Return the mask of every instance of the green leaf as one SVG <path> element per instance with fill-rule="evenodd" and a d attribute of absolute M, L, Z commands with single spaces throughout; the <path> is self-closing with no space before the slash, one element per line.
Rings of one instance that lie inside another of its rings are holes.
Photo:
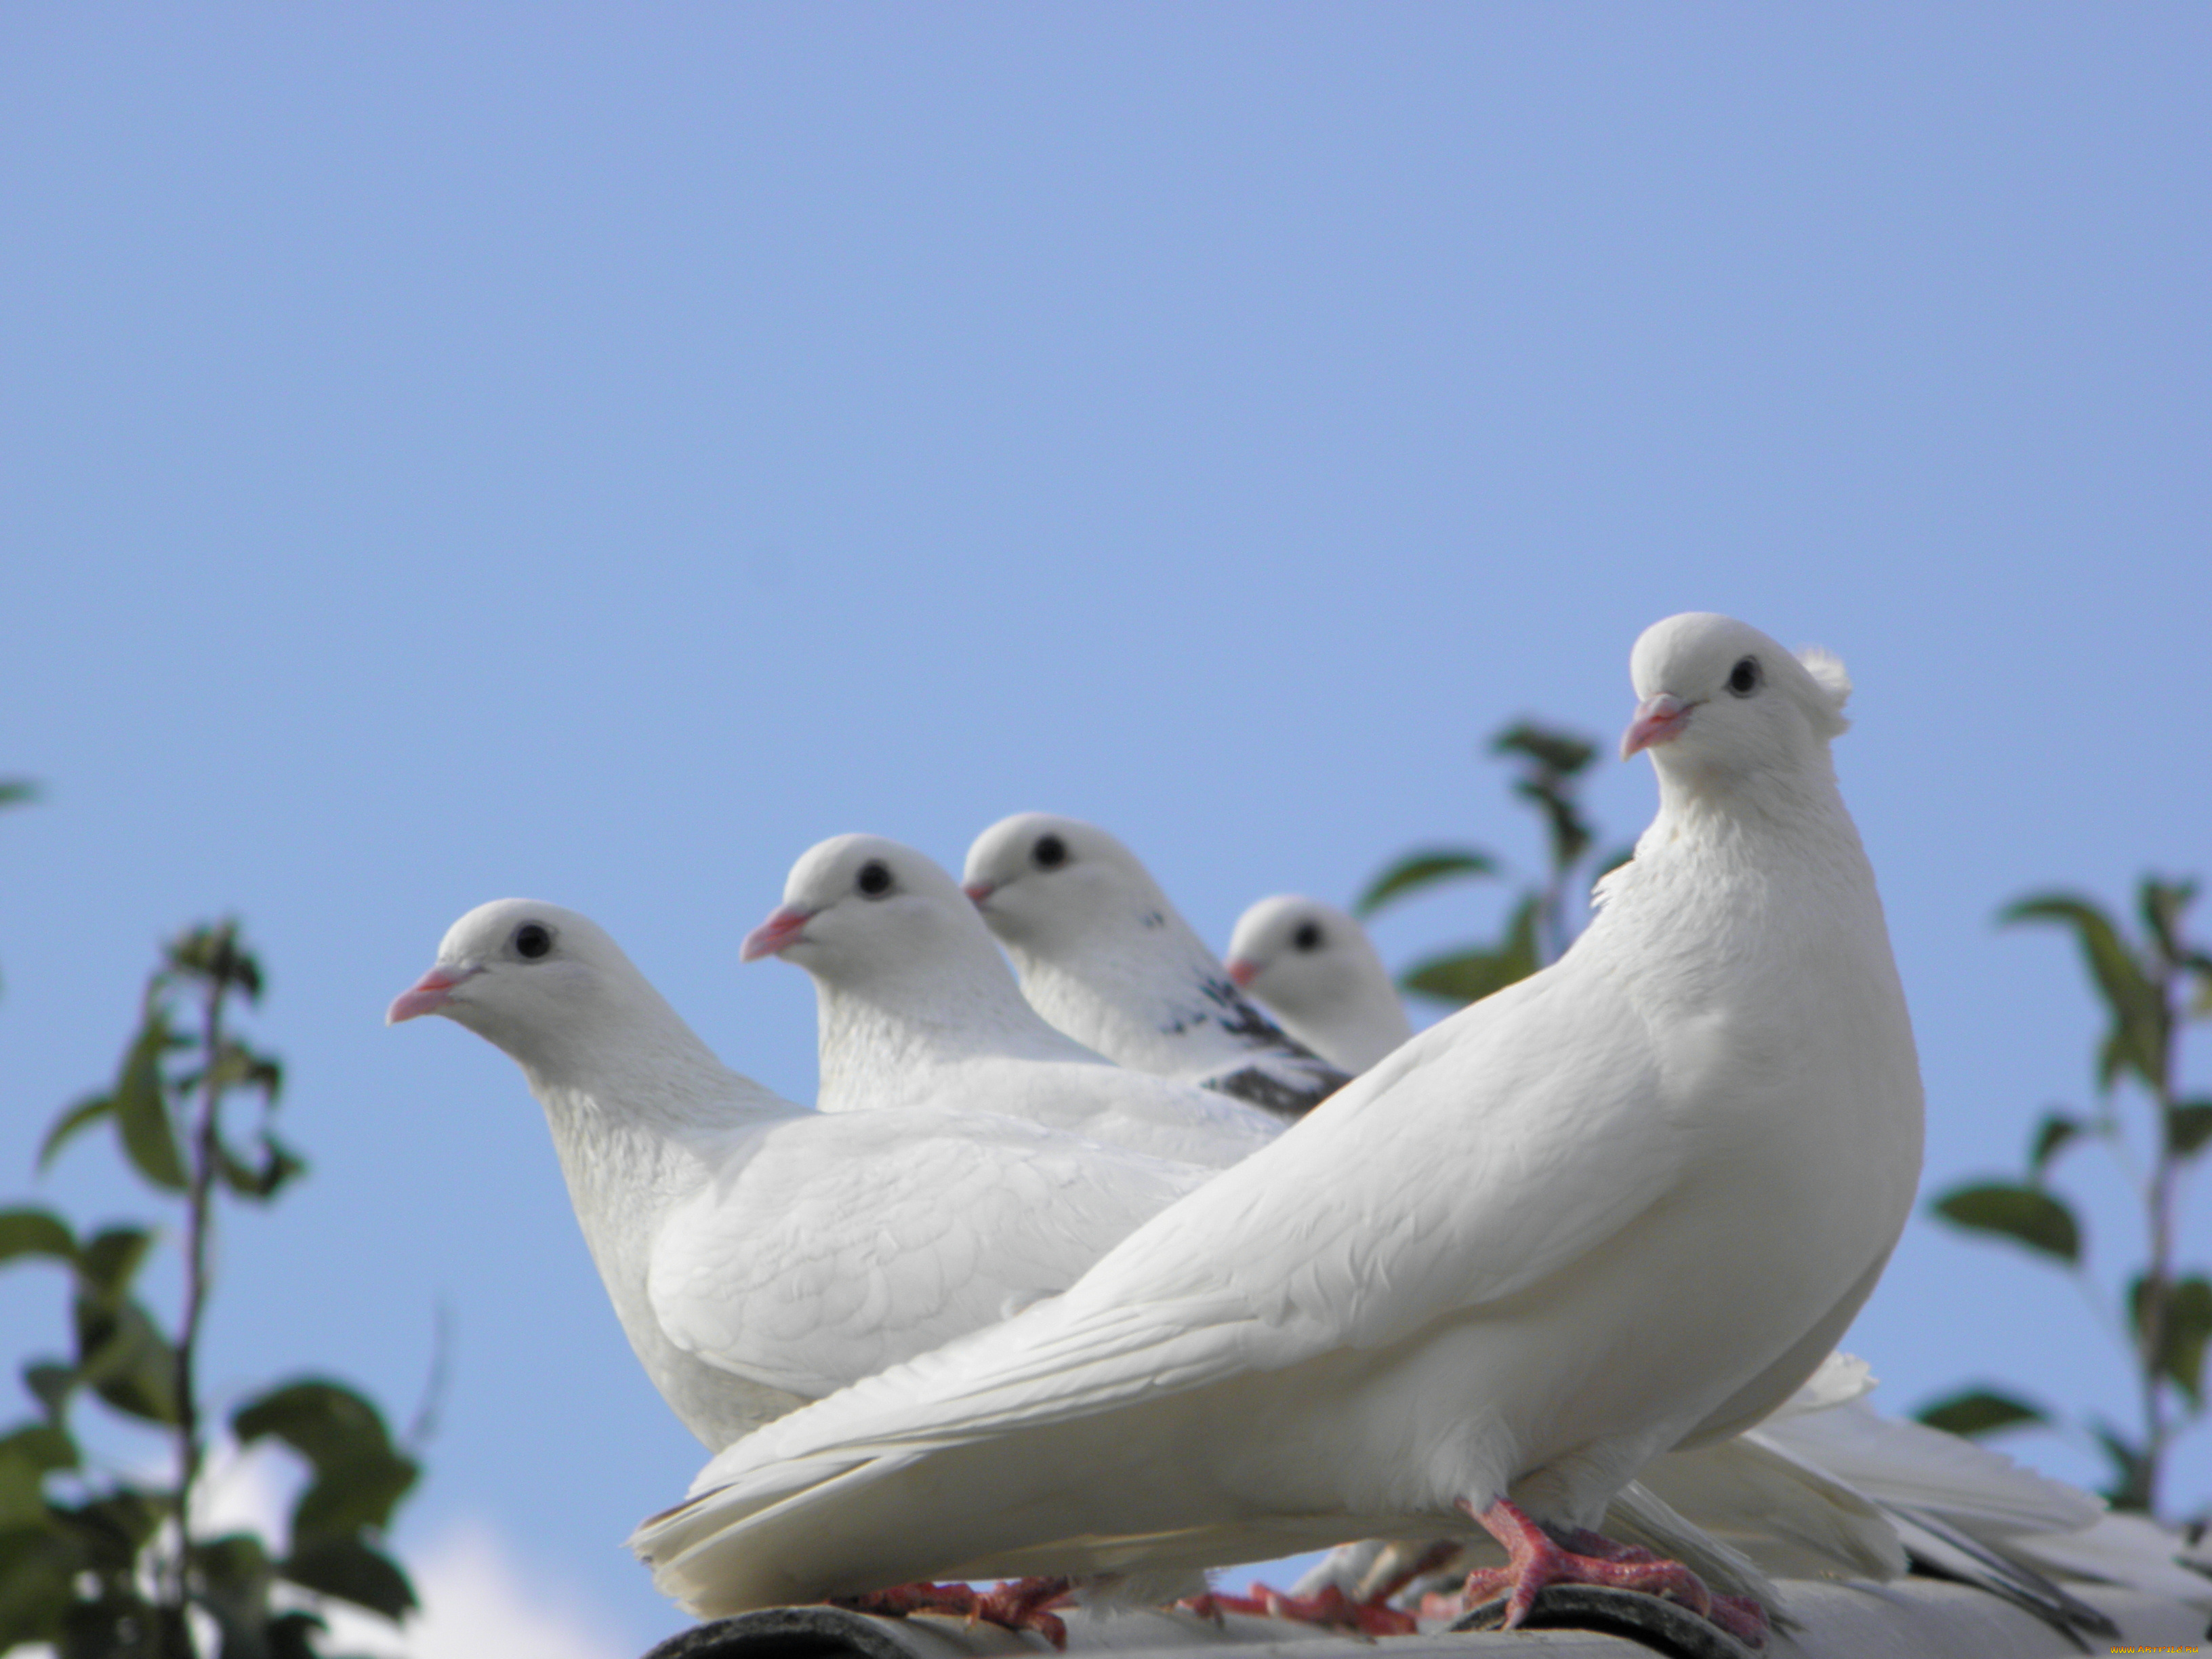
<path fill-rule="evenodd" d="M 226 1186 L 240 1197 L 265 1202 L 292 1180 L 306 1171 L 305 1162 L 272 1134 L 264 1131 L 260 1136 L 260 1160 L 258 1165 L 247 1163 L 226 1146 L 217 1147 L 217 1172 Z"/>
<path fill-rule="evenodd" d="M 58 1422 L 63 1415 L 69 1396 L 80 1379 L 75 1368 L 50 1361 L 27 1363 L 21 1372 L 26 1389 L 40 1402 L 50 1419 Z"/>
<path fill-rule="evenodd" d="M 148 1492 L 125 1486 L 74 1509 L 58 1505 L 53 1510 L 54 1522 L 74 1538 L 89 1571 L 128 1576 L 135 1571 L 140 1553 L 172 1510 L 170 1505 Z"/>
<path fill-rule="evenodd" d="M 2102 1420 L 2092 1421 L 2091 1429 L 2114 1466 L 2114 1481 L 2103 1493 L 2116 1509 L 2139 1511 L 2148 1510 L 2154 1469 L 2151 1460 L 2142 1450 Z"/>
<path fill-rule="evenodd" d="M 2021 900 L 2000 913 L 1999 922 L 2007 925 L 2032 920 L 2063 923 L 2074 930 L 2094 981 L 2112 1016 L 2113 1026 L 2101 1054 L 2100 1085 L 2108 1088 L 2121 1069 L 2133 1070 L 2154 1091 L 2163 1092 L 2166 1085 L 2168 1015 L 2162 998 L 2128 949 L 2112 921 L 2090 901 L 2063 894 L 2044 894 Z"/>
<path fill-rule="evenodd" d="M 58 1117 L 42 1142 L 36 1158 L 36 1168 L 42 1173 L 68 1141 L 83 1128 L 109 1114 L 112 1107 L 112 1098 L 106 1096 L 93 1096 L 82 1100 Z"/>
<path fill-rule="evenodd" d="M 2191 879 L 2172 884 L 2147 876 L 2139 886 L 2138 906 L 2147 932 L 2167 963 L 2180 964 L 2189 954 L 2181 933 L 2182 918 L 2196 896 L 2197 884 Z"/>
<path fill-rule="evenodd" d="M 73 1263 L 76 1256 L 76 1243 L 68 1226 L 48 1211 L 27 1208 L 0 1212 L 0 1261 L 22 1255 L 43 1255 Z"/>
<path fill-rule="evenodd" d="M 1915 1415 L 1919 1422 L 1946 1432 L 1972 1437 L 2019 1426 L 2049 1421 L 2045 1412 L 2013 1396 L 1990 1389 L 1977 1389 L 1962 1391 L 1922 1407 Z"/>
<path fill-rule="evenodd" d="M 0 1449 L 0 1535 L 33 1528 L 44 1530 L 47 1512 L 44 1494 L 43 1472 L 28 1460 L 9 1455 L 4 1449 Z"/>
<path fill-rule="evenodd" d="M 81 1289 L 101 1300 L 114 1302 L 125 1296 L 154 1244 L 153 1233 L 143 1228 L 123 1226 L 106 1229 L 84 1243 L 77 1254 L 77 1273 Z"/>
<path fill-rule="evenodd" d="M 2031 1145 L 2029 1167 L 2030 1179 L 2039 1182 L 2057 1152 L 2084 1132 L 2084 1125 L 2069 1115 L 2055 1110 L 2045 1114 Z"/>
<path fill-rule="evenodd" d="M 64 1430 L 47 1423 L 32 1423 L 0 1437 L 0 1457 L 21 1461 L 40 1474 L 77 1468 L 81 1458 L 75 1441 Z"/>
<path fill-rule="evenodd" d="M 2148 1279 L 2139 1277 L 2129 1286 L 2129 1308 L 2140 1348 L 2147 1352 L 2155 1345 L 2154 1371 L 2172 1380 L 2194 1404 L 2201 1402 L 2203 1365 L 2208 1342 L 2212 1342 L 2212 1283 L 2194 1275 L 2167 1285 L 2163 1330 L 2154 1342 L 2149 1328 L 2150 1315 Z"/>
<path fill-rule="evenodd" d="M 83 1553 L 67 1531 L 41 1523 L 38 1528 L 14 1530 L 0 1539 L 0 1652 L 12 1653 L 19 1644 L 42 1643 L 57 1648 L 64 1634 L 64 1620 L 77 1600 L 77 1581 L 87 1567 Z"/>
<path fill-rule="evenodd" d="M 1426 959 L 1415 964 L 1401 977 L 1400 985 L 1407 991 L 1461 1005 L 1474 1002 L 1535 972 L 1539 965 L 1534 929 L 1538 897 L 1530 894 L 1516 909 L 1501 945 L 1495 951 L 1472 951 Z"/>
<path fill-rule="evenodd" d="M 2080 1258 L 2080 1229 L 2071 1210 L 2058 1199 L 2039 1189 L 2001 1183 L 1987 1183 L 1957 1188 L 1935 1200 L 1935 1212 L 1962 1228 L 2008 1237 L 2037 1251 L 2073 1264 Z"/>
<path fill-rule="evenodd" d="M 2166 1139 L 2169 1150 L 2177 1157 L 2186 1158 L 2199 1151 L 2212 1137 L 2212 1101 L 2200 1097 L 2178 1103 L 2169 1109 L 2166 1116 Z"/>
<path fill-rule="evenodd" d="M 173 1043 L 164 1015 L 158 1006 L 149 1006 L 145 1021 L 126 1055 L 110 1101 L 126 1156 L 150 1184 L 172 1192 L 185 1192 L 188 1182 L 169 1109 L 159 1062 Z"/>
<path fill-rule="evenodd" d="M 179 1422 L 175 1350 L 147 1312 L 133 1299 L 111 1303 L 80 1295 L 75 1304 L 80 1357 L 79 1375 L 106 1403 L 120 1412 L 167 1426 Z"/>
<path fill-rule="evenodd" d="M 240 1407 L 232 1418 L 233 1429 L 242 1444 L 267 1436 L 283 1441 L 307 1460 L 316 1473 L 294 1508 L 292 1536 L 295 1552 L 388 1524 L 392 1511 L 420 1474 L 416 1463 L 396 1450 L 383 1418 L 372 1403 L 349 1388 L 325 1379 L 307 1379 L 289 1383 Z"/>
<path fill-rule="evenodd" d="M 249 1002 L 258 1002 L 263 989 L 263 976 L 256 958 L 238 943 L 238 923 L 233 918 L 219 923 L 198 927 L 178 937 L 166 947 L 169 969 L 179 975 L 214 985 L 220 994 L 234 988 L 243 993 Z"/>
<path fill-rule="evenodd" d="M 221 1637 L 221 1654 L 226 1659 L 234 1655 L 266 1656 L 270 1592 L 277 1573 L 260 1538 L 242 1533 L 193 1541 L 187 1554 L 192 1601 L 214 1620 Z"/>
<path fill-rule="evenodd" d="M 1382 872 L 1353 902 L 1353 913 L 1360 916 L 1371 915 L 1387 902 L 1407 893 L 1447 880 L 1495 875 L 1496 865 L 1488 855 L 1473 848 L 1429 848 L 1407 854 Z"/>
<path fill-rule="evenodd" d="M 1543 771 L 1564 779 L 1573 777 L 1589 766 L 1597 753 L 1595 744 L 1576 733 L 1523 720 L 1503 729 L 1491 739 L 1491 751 L 1497 755 L 1518 755 L 1532 762 Z"/>
<path fill-rule="evenodd" d="M 283 1577 L 304 1588 L 350 1602 L 397 1621 L 418 1604 L 407 1577 L 387 1556 L 356 1539 L 331 1539 L 306 1550 L 295 1549 L 279 1568 Z"/>

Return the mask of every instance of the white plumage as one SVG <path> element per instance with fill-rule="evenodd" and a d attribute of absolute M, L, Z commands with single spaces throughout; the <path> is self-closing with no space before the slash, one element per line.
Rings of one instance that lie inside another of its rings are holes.
<path fill-rule="evenodd" d="M 917 850 L 876 836 L 847 835 L 819 843 L 794 864 L 780 907 L 744 942 L 746 957 L 777 953 L 807 970 L 817 988 L 821 1111 L 956 1107 L 1013 1115 L 1164 1158 L 1220 1168 L 1267 1145 L 1285 1126 L 1282 1119 L 1215 1091 L 1116 1066 L 1051 1026 L 1026 1003 L 977 911 L 946 872 Z"/>
<path fill-rule="evenodd" d="M 1078 1041 L 1126 1067 L 1200 1084 L 1291 1118 L 1301 1115 L 1343 1085 L 1346 1077 L 1285 1033 L 1238 992 L 1217 959 L 1125 844 L 1096 825 L 1048 814 L 1024 813 L 1001 820 L 978 837 L 967 855 L 963 884 L 1016 965 L 1023 994 L 1048 1021 Z"/>
<path fill-rule="evenodd" d="M 1745 624 L 1700 614 L 1648 629 L 1631 662 L 1640 704 L 1627 746 L 1653 748 L 1662 805 L 1590 927 L 1558 964 L 1425 1031 L 1278 1140 L 1137 1231 L 1063 1296 L 785 1419 L 708 1464 L 687 1504 L 643 1526 L 632 1540 L 665 1589 L 699 1612 L 732 1611 L 933 1576 L 1112 1571 L 1267 1558 L 1354 1535 L 1475 1534 L 1469 1517 L 1508 1495 L 1547 1523 L 1585 1528 L 1652 1456 L 1734 1433 L 1772 1411 L 1813 1371 L 1869 1291 L 1910 1210 L 1920 1160 L 1921 1095 L 1911 1034 L 1870 871 L 1836 787 L 1827 744 L 1843 728 L 1841 672 L 1823 658 L 1811 670 Z"/>
<path fill-rule="evenodd" d="M 473 1030 L 516 1059 L 547 1116 L 580 1228 L 625 1332 L 651 1379 L 686 1425 L 717 1450 L 793 1408 L 1063 1290 L 1133 1227 L 1200 1183 L 1208 1172 L 986 1113 L 949 1109 L 829 1115 L 797 1106 L 723 1066 L 602 930 L 580 915 L 538 901 L 507 899 L 473 909 L 448 931 L 432 970 L 392 1005 L 392 1022 L 440 1012 Z"/>
<path fill-rule="evenodd" d="M 1231 938 L 1224 968 L 1233 982 L 1264 1003 L 1291 1036 L 1332 1064 L 1353 1076 L 1370 1067 L 1408 1039 L 1413 1031 L 1388 971 L 1362 926 L 1349 914 L 1321 900 L 1281 894 L 1256 902 L 1240 916 Z"/>

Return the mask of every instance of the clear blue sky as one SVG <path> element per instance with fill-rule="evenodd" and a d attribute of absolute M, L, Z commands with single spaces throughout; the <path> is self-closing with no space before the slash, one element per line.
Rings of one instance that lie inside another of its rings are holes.
<path fill-rule="evenodd" d="M 644 1644 L 676 1622 L 617 1547 L 701 1461 L 629 1357 L 574 1229 L 539 1114 L 508 1061 L 456 1027 L 380 1024 L 461 910 L 509 893 L 557 899 L 601 920 L 732 1063 L 801 1098 L 812 1091 L 812 998 L 802 974 L 735 957 L 801 849 L 848 829 L 891 834 L 953 862 L 987 822 L 1037 807 L 1115 828 L 1217 943 L 1249 899 L 1288 888 L 1341 899 L 1411 842 L 1468 839 L 1532 862 L 1537 841 L 1479 741 L 1523 712 L 1612 735 L 1628 715 L 1627 647 L 1660 615 L 1715 608 L 1843 653 L 1860 685 L 1838 763 L 1883 882 L 1930 1085 L 1929 1186 L 2014 1163 L 2036 1111 L 2084 1095 L 2095 1016 L 2059 937 L 1992 931 L 2000 902 L 2053 883 L 2118 898 L 2143 869 L 2212 872 L 2204 688 L 2212 617 L 2207 11 L 2008 3 L 1959 7 L 532 6 L 10 6 L 0 26 L 0 492 L 8 772 L 40 780 L 46 799 L 5 817 L 0 1032 L 18 1192 L 92 1218 L 137 1206 L 89 1144 L 34 1189 L 29 1154 L 51 1113 L 108 1074 L 156 938 L 201 915 L 241 914 L 273 981 L 258 1033 L 289 1061 L 289 1132 L 313 1158 L 313 1182 L 227 1236 L 210 1369 L 226 1389 L 307 1365 L 357 1378 L 404 1415 L 448 1305 L 459 1342 L 443 1429 L 402 1541 L 477 1516 Z M 1917 1223 L 1854 1337 L 1899 1410 L 1978 1374 L 2126 1416 L 2123 1372 L 2055 1274 Z M 1393 959 L 1489 922 L 1499 895 L 1473 889 L 1393 922 Z M 29 1271 L 0 1285 L 11 1351 L 61 1337 L 57 1286 Z M 1605 768 L 1594 808 L 1616 839 L 1650 811 L 1644 766 Z M 2100 1268 L 2129 1243 L 2106 1182 L 2090 1224 Z M 2212 1497 L 2212 1446 L 2195 1447 L 2176 1496 Z M 2021 1443 L 2055 1472 L 2096 1473 L 2078 1447 Z"/>

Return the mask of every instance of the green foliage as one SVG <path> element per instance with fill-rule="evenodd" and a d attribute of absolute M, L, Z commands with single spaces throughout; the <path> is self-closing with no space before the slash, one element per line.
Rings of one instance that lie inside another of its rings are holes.
<path fill-rule="evenodd" d="M 1381 872 L 1353 903 L 1354 915 L 1370 916 L 1392 899 L 1449 879 L 1490 876 L 1496 872 L 1495 862 L 1486 854 L 1473 848 L 1435 848 L 1418 850 L 1404 856 Z"/>
<path fill-rule="evenodd" d="M 1978 1389 L 1959 1392 L 1922 1408 L 1917 1419 L 1929 1425 L 1957 1435 L 1973 1437 L 2013 1427 L 2045 1423 L 2048 1419 L 2042 1410 L 2000 1391 Z"/>
<path fill-rule="evenodd" d="M 2118 1159 L 2142 1206 L 2147 1260 L 2129 1280 L 2116 1321 L 2135 1375 L 2141 1407 L 2140 1429 L 2128 1431 L 2094 1418 L 2085 1426 L 2113 1468 L 2107 1495 L 2118 1507 L 2156 1512 L 2163 1465 L 2176 1439 L 2204 1415 L 2203 1365 L 2212 1335 L 2212 1280 L 2176 1267 L 2175 1217 L 2180 1178 L 2212 1139 L 2212 1099 L 2179 1097 L 2179 1035 L 2188 1021 L 2212 1015 L 2212 955 L 2185 938 L 2184 927 L 2197 884 L 2145 878 L 2137 892 L 2142 937 L 2131 940 L 2119 921 L 2091 900 L 2066 892 L 2031 895 L 2002 909 L 2000 924 L 2049 923 L 2071 933 L 2107 1022 L 2094 1058 L 2098 1107 L 2086 1116 L 2062 1109 L 2046 1110 L 2029 1139 L 2025 1182 L 1982 1181 L 1952 1188 L 1931 1202 L 1937 1217 L 1972 1232 L 2012 1239 L 2072 1272 L 2094 1303 L 2103 1296 L 2088 1275 L 2082 1236 L 2072 1208 L 2045 1185 L 2058 1159 L 2077 1144 L 2100 1142 Z M 2049 1419 L 2009 1396 L 1978 1389 L 1939 1401 L 1921 1412 L 1922 1420 L 1970 1435 Z"/>
<path fill-rule="evenodd" d="M 2033 1249 L 2072 1264 L 2081 1257 L 2081 1231 L 2070 1207 L 2039 1188 L 1985 1183 L 1954 1188 L 1935 1201 L 1936 1212 L 1960 1227 L 2011 1237 Z"/>
<path fill-rule="evenodd" d="M 1583 867 L 1596 836 L 1578 800 L 1583 776 L 1599 752 L 1594 742 L 1576 733 L 1522 720 L 1502 729 L 1488 744 L 1489 752 L 1519 763 L 1513 792 L 1537 810 L 1545 825 L 1549 851 L 1546 875 L 1522 890 L 1496 940 L 1459 946 L 1423 959 L 1404 971 L 1399 981 L 1401 990 L 1455 1006 L 1469 1004 L 1532 974 L 1563 952 L 1574 936 L 1566 919 L 1566 901 L 1581 872 L 1581 887 L 1629 856 L 1625 848 L 1595 867 Z M 1370 915 L 1389 902 L 1449 881 L 1496 875 L 1501 866 L 1489 853 L 1467 847 L 1431 847 L 1407 854 L 1383 868 L 1353 903 L 1356 915 Z"/>
<path fill-rule="evenodd" d="M 273 1438 L 304 1460 L 310 1476 L 293 1509 L 288 1548 L 246 1533 L 196 1537 L 183 1531 L 206 1451 L 194 1366 L 199 1328 L 211 1282 L 207 1263 L 216 1195 L 265 1204 L 305 1169 L 271 1127 L 283 1084 L 281 1067 L 229 1030 L 234 1005 L 258 1002 L 263 974 L 228 922 L 193 929 L 167 946 L 110 1088 L 64 1111 L 40 1145 L 41 1169 L 94 1124 L 111 1122 L 124 1160 L 156 1195 L 184 1206 L 179 1239 L 185 1261 L 185 1302 L 177 1330 L 167 1331 L 136 1293 L 140 1273 L 157 1256 L 155 1229 L 121 1224 L 81 1238 L 61 1217 L 33 1206 L 0 1211 L 0 1263 L 51 1261 L 69 1273 L 73 1353 L 31 1361 L 22 1373 L 37 1414 L 0 1435 L 0 1652 L 19 1643 L 48 1643 L 65 1659 L 189 1659 L 195 1650 L 188 1609 L 198 1608 L 214 1628 L 222 1659 L 315 1659 L 322 1624 L 313 1598 L 334 1597 L 397 1620 L 416 1604 L 410 1584 L 381 1546 L 394 1510 L 420 1474 L 369 1401 L 335 1381 L 303 1377 L 276 1386 L 234 1410 L 230 1427 L 241 1445 Z M 176 1450 L 173 1479 L 141 1478 L 89 1469 L 71 1424 L 72 1407 L 87 1395 L 117 1413 L 167 1433 Z M 225 1121 L 225 1107 L 242 1094 L 257 1110 L 241 1140 Z"/>

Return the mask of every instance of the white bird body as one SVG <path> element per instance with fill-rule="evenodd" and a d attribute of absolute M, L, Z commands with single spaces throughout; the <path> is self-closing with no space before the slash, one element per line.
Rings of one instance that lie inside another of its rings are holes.
<path fill-rule="evenodd" d="M 546 1115 L 580 1225 L 623 1328 L 646 1371 L 681 1419 L 711 1448 L 720 1449 L 786 1412 L 1064 1289 L 1133 1226 L 1201 1182 L 1209 1173 L 979 1111 L 823 1115 L 791 1103 L 723 1066 L 601 929 L 580 915 L 537 901 L 504 899 L 471 911 L 448 933 L 432 972 L 392 1005 L 393 1021 L 440 1012 L 514 1057 Z"/>
<path fill-rule="evenodd" d="M 1910 1210 L 1919 1164 L 1921 1096 L 1911 1035 L 1870 874 L 1827 762 L 1843 694 L 1743 623 L 1692 616 L 1648 630 L 1632 664 L 1643 705 L 1631 734 L 1656 729 L 1662 809 L 1591 926 L 1559 963 L 1425 1031 L 1278 1140 L 1137 1231 L 1060 1297 L 787 1418 L 709 1463 L 686 1505 L 646 1524 L 632 1540 L 665 1589 L 698 1612 L 724 1612 L 930 1576 L 1149 1569 L 1262 1558 L 1355 1535 L 1479 1535 L 1469 1516 L 1508 1495 L 1543 1522 L 1582 1528 L 1658 1452 L 1735 1431 L 1781 1403 L 1815 1368 L 1870 1289 Z M 1748 672 L 1762 698 L 1727 690 Z"/>
<path fill-rule="evenodd" d="M 1176 1161 L 1223 1168 L 1270 1142 L 1285 1125 L 1281 1118 L 1210 1090 L 1117 1066 L 1054 1029 L 1025 1002 L 981 917 L 947 872 L 916 850 L 875 836 L 842 836 L 817 844 L 793 865 L 780 908 L 746 941 L 747 955 L 779 954 L 806 969 L 817 987 L 821 1111 L 986 1109 Z"/>
<path fill-rule="evenodd" d="M 1413 1036 L 1413 1029 L 1390 977 L 1364 930 L 1351 915 L 1318 900 L 1291 894 L 1259 900 L 1244 912 L 1234 929 L 1224 968 L 1233 981 L 1263 1002 L 1289 1034 L 1339 1069 L 1354 1076 L 1370 1068 Z"/>
<path fill-rule="evenodd" d="M 1346 1077 L 1281 1030 L 1242 995 L 1220 963 L 1125 844 L 1096 825 L 1045 813 L 1010 816 L 983 832 L 969 849 L 963 878 L 966 890 L 1016 965 L 1022 994 L 1050 1024 L 1122 1066 L 1198 1084 L 1287 1116 L 1297 1116 L 1342 1085 Z"/>

